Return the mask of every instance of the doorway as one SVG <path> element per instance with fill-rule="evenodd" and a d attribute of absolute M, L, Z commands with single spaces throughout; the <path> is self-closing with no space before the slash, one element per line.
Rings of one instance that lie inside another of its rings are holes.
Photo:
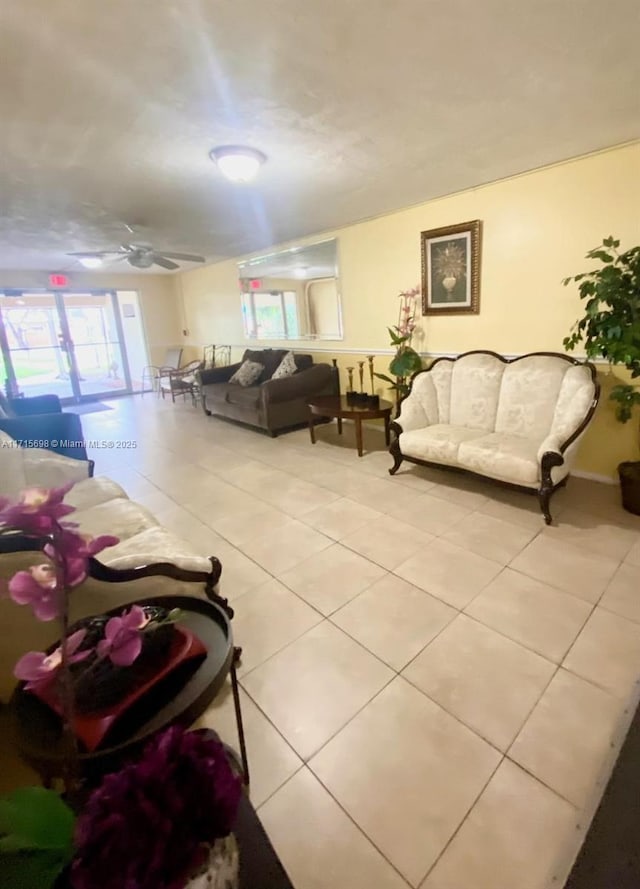
<path fill-rule="evenodd" d="M 66 292 L 51 292 L 20 290 L 6 290 L 0 294 L 0 346 L 3 362 L 5 389 L 12 396 L 23 395 L 57 394 L 64 403 L 75 403 L 131 393 L 132 384 L 118 299 L 114 291 Z"/>

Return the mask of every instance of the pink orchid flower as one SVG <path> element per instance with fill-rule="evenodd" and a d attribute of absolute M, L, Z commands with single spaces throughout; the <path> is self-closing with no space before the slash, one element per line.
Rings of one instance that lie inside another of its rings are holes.
<path fill-rule="evenodd" d="M 27 604 L 31 606 L 36 617 L 42 621 L 51 621 L 60 614 L 61 594 L 58 588 L 55 568 L 51 565 L 46 563 L 32 567 L 28 570 L 17 572 L 10 580 L 8 586 L 9 594 L 13 601 L 21 605 Z"/>
<path fill-rule="evenodd" d="M 75 511 L 75 508 L 62 502 L 64 497 L 73 486 L 73 482 L 58 488 L 48 489 L 40 487 L 28 488 L 22 492 L 20 500 L 16 503 L 4 506 L 0 513 L 0 522 L 9 527 L 19 529 L 27 533 L 38 534 L 45 534 L 50 533 L 61 518 Z"/>
<path fill-rule="evenodd" d="M 97 648 L 98 656 L 103 657 L 108 656 L 116 666 L 130 666 L 138 657 L 142 648 L 142 636 L 141 631 L 150 620 L 140 606 L 135 605 L 127 612 L 123 612 L 121 616 L 112 617 L 105 626 L 105 638 L 98 643 Z"/>
<path fill-rule="evenodd" d="M 62 645 L 48 655 L 43 652 L 28 652 L 19 659 L 14 668 L 14 674 L 18 680 L 26 681 L 25 690 L 41 689 L 50 684 L 55 678 L 62 664 Z M 65 647 L 68 663 L 74 663 L 83 660 L 91 654 L 91 648 L 81 652 L 77 652 L 86 635 L 86 630 L 82 629 L 67 637 Z"/>
<path fill-rule="evenodd" d="M 77 586 L 86 579 L 88 571 L 88 559 L 105 549 L 118 543 L 120 538 L 109 535 L 101 535 L 95 538 L 64 529 L 56 537 L 55 543 L 47 543 L 43 549 L 44 553 L 54 560 L 57 554 L 63 560 L 66 584 L 71 587 Z"/>

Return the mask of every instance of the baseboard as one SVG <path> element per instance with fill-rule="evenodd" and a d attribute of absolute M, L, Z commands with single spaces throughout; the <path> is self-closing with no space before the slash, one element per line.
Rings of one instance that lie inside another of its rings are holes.
<path fill-rule="evenodd" d="M 572 470 L 570 475 L 577 477 L 610 485 L 617 485 L 618 483 L 617 479 L 605 475 L 578 470 Z"/>

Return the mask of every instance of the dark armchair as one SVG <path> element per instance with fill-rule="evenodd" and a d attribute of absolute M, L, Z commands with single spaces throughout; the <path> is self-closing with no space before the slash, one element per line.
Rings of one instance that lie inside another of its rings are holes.
<path fill-rule="evenodd" d="M 0 430 L 4 432 L 25 447 L 42 447 L 58 454 L 76 459 L 87 460 L 87 456 L 81 422 L 79 416 L 73 413 L 63 413 L 60 400 L 57 395 L 48 395 L 10 399 L 0 393 Z"/>

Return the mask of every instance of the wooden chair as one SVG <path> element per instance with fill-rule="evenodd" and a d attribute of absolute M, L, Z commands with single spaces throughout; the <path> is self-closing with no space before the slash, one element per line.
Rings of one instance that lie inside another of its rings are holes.
<path fill-rule="evenodd" d="M 163 400 L 167 391 L 171 394 L 172 402 L 175 403 L 176 394 L 182 394 L 184 401 L 189 394 L 195 407 L 198 402 L 198 385 L 196 372 L 202 369 L 204 364 L 202 360 L 193 360 L 183 367 L 176 370 L 172 370 L 162 374 L 159 381 L 159 387 Z"/>

